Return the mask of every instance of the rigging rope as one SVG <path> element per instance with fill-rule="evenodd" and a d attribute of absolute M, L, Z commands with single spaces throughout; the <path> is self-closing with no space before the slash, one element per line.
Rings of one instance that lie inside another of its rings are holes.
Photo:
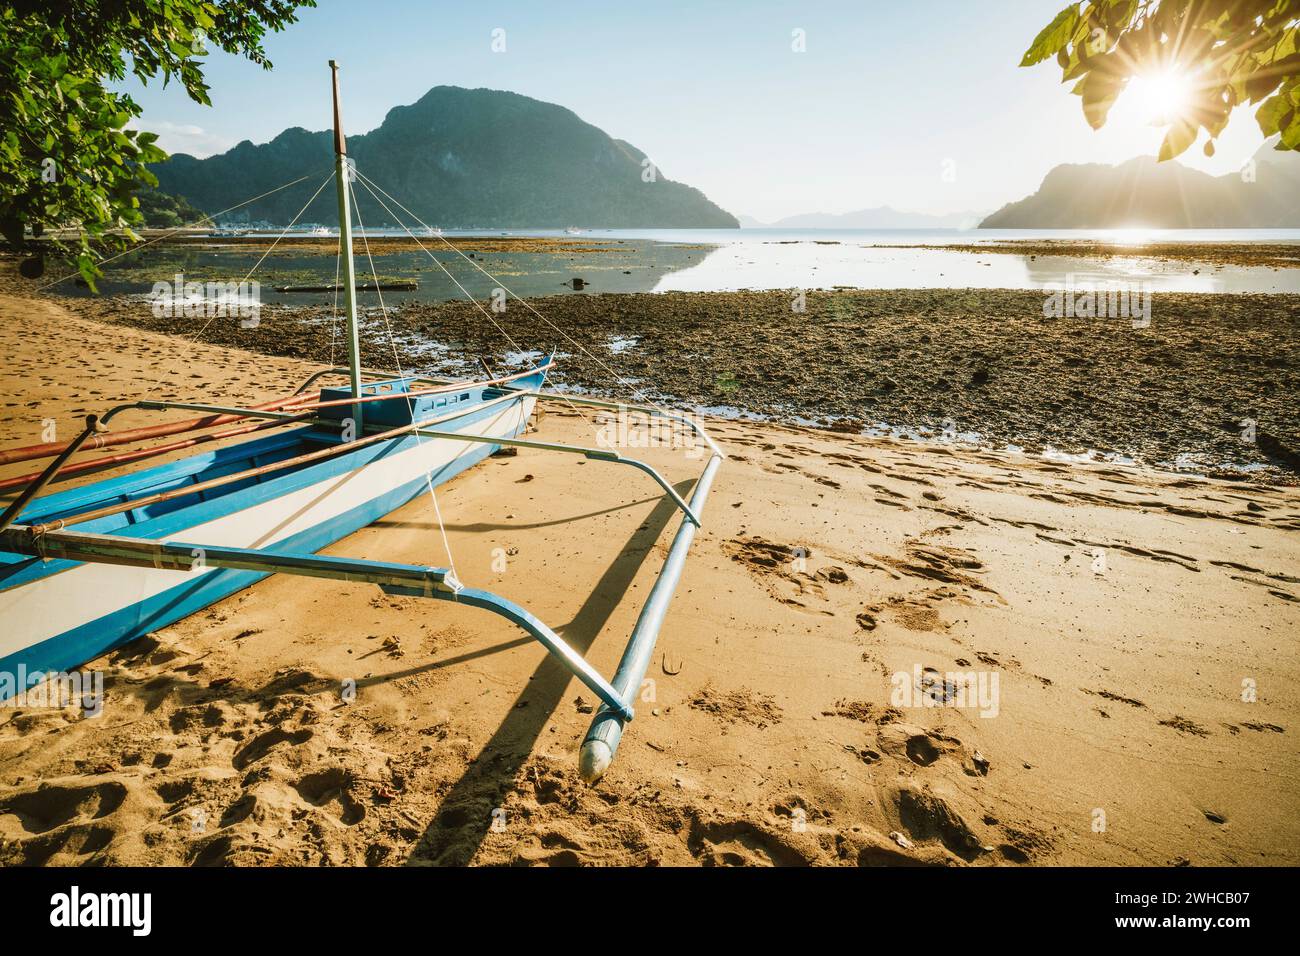
<path fill-rule="evenodd" d="M 444 264 L 425 247 L 401 218 L 397 216 L 387 204 L 374 191 L 365 181 L 360 182 L 375 200 L 398 224 L 416 244 L 447 276 L 470 302 L 476 306 L 514 349 L 523 357 L 528 354 L 506 331 L 471 293 L 456 278 Z M 565 397 L 564 402 L 595 429 L 595 424 L 591 419 Z M 526 424 L 523 417 L 523 405 L 519 405 L 520 420 L 516 425 L 522 429 Z M 485 371 L 492 377 L 491 371 L 485 367 Z M 532 367 L 537 368 L 536 362 L 532 362 Z"/>
<path fill-rule="evenodd" d="M 197 222 L 212 222 L 215 226 L 217 217 L 247 205 L 313 177 L 316 170 L 299 178 L 215 213 L 201 217 Z M 114 256 L 100 260 L 99 265 L 106 264 L 161 240 L 166 239 L 186 230 L 190 226 L 182 226 L 133 246 Z M 41 291 L 51 286 L 75 277 L 81 273 L 76 272 L 37 287 L 36 291 Z"/>
<path fill-rule="evenodd" d="M 516 351 L 524 354 L 525 350 L 503 329 L 483 306 L 427 248 L 423 245 L 410 229 L 383 201 L 366 182 L 361 182 L 370 194 L 394 219 L 401 227 L 460 290 L 484 315 L 501 333 Z"/>
<path fill-rule="evenodd" d="M 528 301 L 516 294 L 465 254 L 443 236 L 437 236 L 450 248 L 487 277 L 498 283 L 499 287 L 522 304 L 531 312 L 609 373 L 622 385 L 627 387 L 645 403 L 661 411 L 667 411 L 652 400 L 631 382 L 625 379 L 614 369 L 565 332 L 532 306 Z M 393 201 L 400 208 L 426 229 L 431 228 L 393 196 L 372 180 L 358 172 L 358 177 Z"/>
<path fill-rule="evenodd" d="M 339 285 L 338 281 L 340 272 L 342 245 L 342 230 L 340 229 L 338 242 L 336 246 L 336 269 L 333 292 L 333 302 L 331 316 L 331 330 L 329 360 L 329 367 L 335 367 L 335 361 L 338 319 L 338 299 Z"/>
<path fill-rule="evenodd" d="M 448 277 L 460 290 L 488 319 L 514 349 L 522 355 L 527 353 L 505 330 L 484 307 L 455 277 L 439 259 L 421 243 L 411 230 L 374 191 L 369 184 L 368 178 L 358 172 L 358 180 L 381 206 L 398 224 L 417 245 Z M 566 397 L 561 396 L 562 400 L 576 413 L 595 429 L 595 422 Z M 489 278 L 498 283 L 500 288 L 508 292 L 493 275 L 480 269 Z M 395 199 L 389 195 L 395 204 L 402 205 Z M 421 223 L 427 229 L 432 228 Z M 537 367 L 534 362 L 533 367 Z"/>
<path fill-rule="evenodd" d="M 333 176 L 332 172 L 321 184 L 266 251 L 241 281 L 241 285 L 253 274 L 278 243 L 287 233 L 324 188 Z M 183 353 L 175 358 L 178 360 L 188 357 L 199 340 L 223 310 L 214 309 L 213 313 L 195 335 L 186 341 Z M 161 387 L 162 375 L 154 379 L 155 385 L 143 395 L 146 399 Z M 175 359 L 165 371 L 169 376 L 176 366 Z M 180 290 L 173 290 L 173 297 Z"/>
<path fill-rule="evenodd" d="M 404 373 L 383 298 L 378 275 L 370 250 L 368 239 L 361 217 L 355 194 L 349 191 L 367 258 L 369 262 L 382 316 L 399 377 L 404 377 Z M 459 579 L 449 540 L 432 480 L 432 468 L 426 471 L 426 484 L 433 506 L 444 546 L 452 573 Z M 423 448 L 423 439 L 418 430 L 414 432 L 418 450 Z M 414 422 L 414 406 L 408 395 L 407 402 Z"/>

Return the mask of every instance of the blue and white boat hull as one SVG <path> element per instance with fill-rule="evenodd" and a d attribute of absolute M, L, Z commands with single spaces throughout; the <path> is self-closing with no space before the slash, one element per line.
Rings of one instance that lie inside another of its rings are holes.
<path fill-rule="evenodd" d="M 146 510 L 68 526 L 72 529 L 160 540 L 200 541 L 213 547 L 275 548 L 302 553 L 317 551 L 366 526 L 490 455 L 499 445 L 408 435 L 301 467 L 237 483 L 231 492 L 165 509 Z M 185 572 L 0 554 L 0 675 L 27 675 L 26 684 L 35 683 L 35 675 L 72 669 L 118 646 L 181 619 L 259 580 L 265 572 L 203 567 Z M 301 425 L 288 434 L 259 440 L 152 469 L 140 475 L 96 483 L 35 500 L 19 520 L 24 524 L 58 517 L 57 513 L 149 489 L 203 480 L 223 470 L 229 473 L 300 447 L 299 441 L 332 439 Z M 439 431 L 514 438 L 524 431 L 535 402 L 530 396 L 475 409 L 483 397 L 480 389 L 467 399 L 464 415 L 438 424 Z"/>

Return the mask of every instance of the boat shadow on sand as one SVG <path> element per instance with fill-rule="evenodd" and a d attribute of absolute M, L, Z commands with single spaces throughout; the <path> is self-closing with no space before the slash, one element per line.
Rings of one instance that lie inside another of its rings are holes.
<path fill-rule="evenodd" d="M 507 793 L 515 787 L 518 775 L 530 757 L 546 725 L 563 700 L 574 676 L 548 654 L 527 680 L 499 727 L 468 765 L 462 777 L 450 788 L 423 836 L 413 844 L 407 865 L 467 865 L 473 860 L 489 830 L 487 824 L 494 808 L 501 805 Z M 679 512 L 672 501 L 663 498 L 624 544 L 571 620 L 560 629 L 566 641 L 584 656 L 618 607 L 657 540 Z M 693 479 L 676 483 L 675 488 L 684 497 L 694 485 Z M 484 653 L 516 646 L 513 642 L 485 649 Z"/>
<path fill-rule="evenodd" d="M 534 752 L 537 742 L 570 688 L 573 675 L 551 655 L 546 655 L 527 679 L 499 725 L 442 798 L 425 831 L 407 844 L 407 865 L 466 865 L 473 861 L 488 833 L 493 808 L 501 806 Z M 145 714 L 175 706 L 170 722 L 181 720 L 195 707 L 255 705 L 267 713 L 282 703 L 304 697 L 333 697 L 338 694 L 339 680 L 298 668 L 287 668 L 256 688 L 233 681 L 229 686 L 206 684 L 198 677 L 204 655 L 169 673 L 118 680 L 118 675 L 149 665 L 168 664 L 174 652 L 152 636 L 123 645 L 110 655 L 114 672 L 105 683 L 109 693 L 135 696 Z M 679 512 L 671 500 L 661 499 L 626 540 L 582 604 L 559 630 L 576 651 L 585 655 L 603 631 L 662 534 Z M 357 690 L 452 668 L 535 643 L 532 637 L 520 634 L 498 642 L 433 661 L 357 679 Z M 241 773 L 259 762 L 276 743 L 293 735 L 279 727 L 252 736 L 232 754 L 232 763 Z M 193 866 L 221 863 L 234 845 L 229 835 L 208 850 L 200 846 L 188 855 Z M 540 524 L 538 526 L 580 521 L 642 505 L 656 499 L 644 499 Z M 483 531 L 494 525 L 451 525 L 448 531 Z M 682 496 L 692 490 L 693 478 L 674 484 Z M 377 524 L 395 526 L 408 524 L 387 519 Z"/>

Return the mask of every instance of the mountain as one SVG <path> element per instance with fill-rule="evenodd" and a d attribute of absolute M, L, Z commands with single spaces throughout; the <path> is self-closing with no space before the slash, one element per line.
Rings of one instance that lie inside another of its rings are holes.
<path fill-rule="evenodd" d="M 140 211 L 144 218 L 144 226 L 154 228 L 173 228 L 198 222 L 204 219 L 204 213 L 180 197 L 170 195 L 153 188 L 144 188 L 136 194 Z"/>
<path fill-rule="evenodd" d="M 902 212 L 886 206 L 838 214 L 814 213 L 789 216 L 772 223 L 763 223 L 751 217 L 741 216 L 741 228 L 830 229 L 882 229 L 973 228 L 982 218 L 982 213 L 957 213 L 945 215 L 932 215 Z"/>
<path fill-rule="evenodd" d="M 1271 141 L 1258 151 L 1243 171 L 1216 177 L 1172 162 L 1159 163 L 1152 157 L 1140 157 L 1116 166 L 1097 164 L 1057 166 L 1048 173 L 1036 193 L 1002 208 L 979 223 L 981 228 L 1035 228 L 1044 229 L 1145 227 L 1152 228 L 1235 228 L 1300 227 L 1300 154 L 1273 150 Z"/>
<path fill-rule="evenodd" d="M 377 129 L 347 138 L 348 152 L 364 175 L 393 195 L 427 224 L 443 227 L 737 227 L 737 220 L 690 186 L 667 179 L 659 169 L 650 183 L 643 180 L 645 154 L 631 145 L 611 137 L 565 108 L 509 92 L 439 85 L 413 104 L 392 109 Z M 332 132 L 311 132 L 295 126 L 260 146 L 245 140 L 226 153 L 202 159 L 180 153 L 153 167 L 161 190 L 208 210 L 222 210 L 312 171 L 312 179 L 222 216 L 222 221 L 264 220 L 287 225 L 333 164 Z M 386 198 L 393 213 L 385 211 L 360 182 L 354 190 L 362 222 L 374 225 L 411 218 Z M 337 225 L 335 192 L 327 186 L 298 220 Z"/>

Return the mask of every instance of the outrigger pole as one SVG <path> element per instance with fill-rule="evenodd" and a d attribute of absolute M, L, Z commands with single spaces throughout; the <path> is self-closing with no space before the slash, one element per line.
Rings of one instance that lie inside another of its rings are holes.
<path fill-rule="evenodd" d="M 351 163 L 346 154 L 346 143 L 341 122 L 338 63 L 332 59 L 328 61 L 332 73 L 336 192 L 338 201 L 340 254 L 346 303 L 348 338 L 349 373 L 353 397 L 360 397 L 362 390 L 362 376 L 353 256 L 349 182 L 352 175 Z M 362 408 L 358 405 L 352 409 L 356 433 L 360 434 L 362 423 Z"/>
<path fill-rule="evenodd" d="M 579 757 L 580 774 L 589 783 L 597 782 L 614 759 L 625 727 L 634 711 L 633 704 L 640 692 L 666 612 L 677 587 L 686 558 L 698 526 L 698 515 L 702 512 L 715 475 L 723 459 L 721 451 L 711 442 L 713 453 L 694 488 L 689 507 L 680 524 L 667 558 L 641 612 L 612 681 L 621 706 L 613 706 L 606 701 L 597 712 L 581 746 Z"/>
<path fill-rule="evenodd" d="M 388 593 L 445 600 L 493 612 L 528 632 L 597 696 L 602 703 L 582 744 L 579 763 L 583 777 L 594 783 L 610 765 L 639 695 L 661 626 L 678 583 L 715 475 L 725 455 L 700 424 L 688 416 L 645 405 L 633 405 L 533 389 L 518 381 L 535 373 L 519 372 L 478 383 L 500 393 L 477 404 L 476 409 L 530 399 L 644 414 L 686 425 L 703 442 L 710 456 L 687 502 L 654 468 L 609 449 L 574 446 L 433 428 L 463 416 L 452 412 L 392 428 L 363 429 L 361 411 L 366 403 L 391 401 L 395 397 L 380 390 L 391 375 L 361 369 L 352 247 L 349 184 L 352 172 L 341 127 L 337 62 L 330 60 L 333 77 L 336 172 L 342 263 L 348 322 L 349 368 L 318 371 L 294 393 L 301 396 L 318 377 L 346 372 L 351 379 L 350 395 L 338 400 L 291 397 L 247 408 L 188 403 L 143 401 L 118 406 L 101 417 L 89 416 L 84 433 L 65 445 L 42 445 L 12 453 L 11 462 L 54 456 L 54 460 L 0 515 L 0 552 L 32 556 L 45 561 L 104 564 L 192 573 L 221 569 L 259 573 L 279 573 L 377 584 Z M 652 476 L 683 515 L 664 565 L 639 616 L 612 681 L 607 681 L 570 645 L 527 610 L 498 594 L 462 586 L 451 569 L 328 556 L 267 548 L 243 548 L 80 531 L 68 526 L 209 490 L 218 486 L 322 460 L 374 443 L 400 439 L 411 434 L 446 441 L 507 445 L 584 455 L 588 459 L 630 465 Z M 113 503 L 65 515 L 50 523 L 18 524 L 16 518 L 92 438 L 100 439 L 111 418 L 128 410 L 203 412 L 207 416 L 126 433 L 100 444 L 162 436 L 248 418 L 267 420 L 267 424 L 324 425 L 318 410 L 342 405 L 352 410 L 355 433 L 353 441 L 149 495 L 125 496 Z M 463 388 L 462 382 L 406 375 L 408 380 L 433 383 L 431 387 L 399 393 L 405 399 Z M 363 374 L 385 376 L 378 382 L 363 383 Z"/>
<path fill-rule="evenodd" d="M 643 607 L 612 680 L 607 681 L 575 649 L 529 611 L 500 595 L 463 586 L 449 569 L 282 551 L 272 548 L 248 549 L 82 532 L 67 527 L 89 518 L 89 513 L 71 515 L 51 525 L 17 525 L 0 522 L 0 551 L 52 560 L 112 564 L 189 572 L 220 568 L 375 583 L 388 593 L 438 599 L 482 609 L 499 615 L 529 633 L 597 696 L 601 703 L 580 748 L 579 770 L 588 783 L 599 779 L 612 762 L 627 724 L 631 721 L 662 623 L 676 590 L 717 470 L 726 456 L 700 424 L 688 416 L 642 405 L 631 405 L 574 395 L 515 389 L 503 381 L 504 399 L 530 397 L 628 413 L 638 412 L 676 422 L 692 430 L 710 455 L 686 503 L 651 466 L 602 449 L 497 438 L 494 443 L 581 454 L 591 459 L 632 465 L 654 477 L 683 514 L 665 562 Z M 170 409 L 230 413 L 275 420 L 283 414 L 258 408 L 229 409 L 169 402 L 142 402 L 116 407 L 87 429 L 88 435 L 117 413 L 132 409 L 162 411 Z M 449 441 L 488 442 L 491 437 L 430 430 L 441 420 L 437 418 L 408 427 Z M 60 469 L 57 460 L 37 482 L 43 488 Z M 285 415 L 283 424 L 301 424 L 300 415 Z M 355 441 L 372 441 L 385 437 L 373 434 Z M 317 373 L 312 378 L 344 371 L 340 369 Z M 376 400 L 376 396 L 362 396 L 360 403 Z M 123 506 L 138 506 L 142 499 L 134 499 Z"/>

